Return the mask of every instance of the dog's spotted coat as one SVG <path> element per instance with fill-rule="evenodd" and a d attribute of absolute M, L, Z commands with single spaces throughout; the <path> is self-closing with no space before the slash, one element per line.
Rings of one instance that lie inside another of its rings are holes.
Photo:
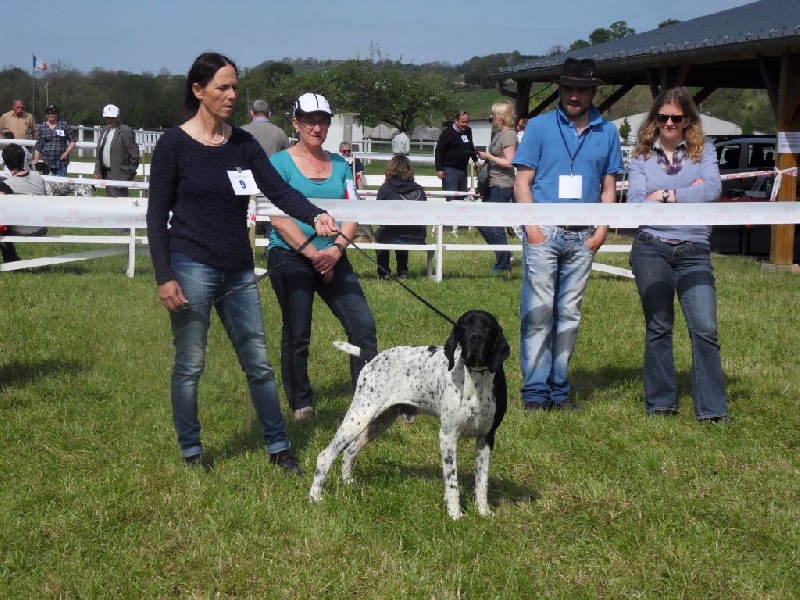
<path fill-rule="evenodd" d="M 478 512 L 482 515 L 491 514 L 488 502 L 488 473 L 495 432 L 506 411 L 507 395 L 503 363 L 511 351 L 501 328 L 494 316 L 484 311 L 469 311 L 460 317 L 444 347 L 394 347 L 374 356 L 362 356 L 369 361 L 361 372 L 351 405 L 331 443 L 318 456 L 315 477 L 309 494 L 312 501 L 320 500 L 325 479 L 336 457 L 342 452 L 342 478 L 347 483 L 352 482 L 352 465 L 358 453 L 366 444 L 388 428 L 398 416 L 419 413 L 437 416 L 441 420 L 440 447 L 443 473 L 445 503 L 448 514 L 455 520 L 463 515 L 460 505 L 457 472 L 457 442 L 460 437 L 476 437 L 475 489 Z M 360 356 L 358 348 L 339 342 L 336 347 Z"/>

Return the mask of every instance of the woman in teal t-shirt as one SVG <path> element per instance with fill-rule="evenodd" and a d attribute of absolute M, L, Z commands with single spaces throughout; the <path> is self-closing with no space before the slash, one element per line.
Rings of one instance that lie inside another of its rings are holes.
<path fill-rule="evenodd" d="M 349 342 L 364 349 L 377 351 L 376 326 L 359 281 L 347 258 L 346 248 L 357 227 L 357 222 L 340 223 L 341 236 L 316 238 L 298 254 L 296 250 L 302 246 L 314 232 L 312 228 L 291 217 L 272 218 L 268 259 L 270 279 L 282 312 L 281 372 L 285 393 L 296 422 L 306 425 L 313 423 L 313 391 L 308 374 L 308 361 L 314 294 L 318 294 L 343 326 Z M 310 198 L 345 199 L 348 180 L 352 181 L 352 175 L 344 158 L 323 149 L 333 113 L 325 97 L 307 92 L 295 102 L 293 124 L 298 136 L 298 144 L 272 156 L 270 160 L 281 175 L 290 185 Z M 354 389 L 365 360 L 350 356 L 351 381 Z"/>

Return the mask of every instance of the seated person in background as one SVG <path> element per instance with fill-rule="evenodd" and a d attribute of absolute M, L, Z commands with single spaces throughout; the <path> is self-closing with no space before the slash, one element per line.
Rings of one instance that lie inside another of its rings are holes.
<path fill-rule="evenodd" d="M 397 154 L 388 163 L 385 172 L 385 181 L 377 191 L 377 200 L 402 200 L 427 201 L 425 190 L 414 181 L 414 172 L 410 161 L 405 155 Z M 424 244 L 426 237 L 426 227 L 418 225 L 379 226 L 375 236 L 378 243 L 391 243 Z M 383 279 L 391 279 L 390 250 L 377 250 L 378 276 Z M 396 250 L 397 276 L 404 278 L 408 276 L 408 262 L 409 252 L 405 250 Z"/>
<path fill-rule="evenodd" d="M 21 260 L 16 251 L 14 243 L 8 242 L 0 242 L 0 253 L 2 253 L 2 258 L 4 263 L 14 262 Z M 3 181 L 0 181 L 0 196 L 9 194 L 13 194 L 13 190 Z M 0 235 L 6 235 L 8 232 L 8 227 L 5 225 L 0 225 Z"/>
<path fill-rule="evenodd" d="M 28 170 L 33 158 L 32 154 L 23 146 L 23 150 L 25 154 L 25 170 Z M 5 139 L 15 139 L 14 133 L 8 129 L 4 128 L 0 134 Z M 4 161 L 0 157 L 0 171 L 5 169 Z"/>
<path fill-rule="evenodd" d="M 26 169 L 24 148 L 13 142 L 3 149 L 2 157 L 10 175 L 3 181 L 4 187 L 2 193 L 11 193 L 23 195 L 46 195 L 44 180 L 40 174 Z M 3 233 L 7 235 L 45 235 L 47 231 L 46 227 L 34 226 L 9 225 Z M 20 260 L 13 243 L 4 242 L 0 247 L 4 262 L 10 262 Z"/>

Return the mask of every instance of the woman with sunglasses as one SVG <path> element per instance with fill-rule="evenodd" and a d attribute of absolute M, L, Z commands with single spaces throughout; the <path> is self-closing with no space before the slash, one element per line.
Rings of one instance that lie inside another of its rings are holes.
<path fill-rule="evenodd" d="M 643 372 L 646 414 L 654 416 L 669 416 L 677 413 L 678 397 L 673 351 L 674 300 L 676 293 L 687 324 L 692 351 L 691 388 L 695 419 L 705 422 L 731 422 L 721 365 L 717 327 L 715 278 L 710 258 L 709 238 L 712 227 L 705 225 L 642 225 L 633 243 L 630 258 L 645 318 L 646 330 Z M 637 143 L 630 165 L 627 202 L 693 203 L 718 201 L 721 191 L 721 182 L 714 146 L 704 140 L 701 120 L 693 100 L 682 87 L 663 91 L 654 101 L 647 117 L 639 129 Z"/>
<path fill-rule="evenodd" d="M 268 255 L 270 279 L 282 311 L 281 373 L 285 393 L 296 422 L 306 426 L 313 423 L 313 391 L 308 374 L 308 363 L 314 295 L 318 294 L 343 326 L 349 342 L 366 350 L 377 351 L 376 326 L 357 276 L 347 258 L 346 249 L 357 228 L 357 222 L 339 223 L 341 234 L 325 237 L 320 236 L 307 243 L 315 230 L 295 218 L 272 218 Z M 293 187 L 309 198 L 345 199 L 349 188 L 354 195 L 353 174 L 344 157 L 323 149 L 333 113 L 325 96 L 306 92 L 297 100 L 294 107 L 293 127 L 297 133 L 298 143 L 286 150 L 274 154 L 270 160 L 280 175 Z M 350 356 L 350 370 L 353 389 L 365 363 L 362 359 Z"/>

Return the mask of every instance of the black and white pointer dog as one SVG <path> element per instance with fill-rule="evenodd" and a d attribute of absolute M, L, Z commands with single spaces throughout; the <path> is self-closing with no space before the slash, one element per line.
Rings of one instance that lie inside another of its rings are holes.
<path fill-rule="evenodd" d="M 510 349 L 501 327 L 494 316 L 485 311 L 470 310 L 459 318 L 444 346 L 401 346 L 388 349 L 376 355 L 364 356 L 357 347 L 341 342 L 335 342 L 338 348 L 368 360 L 360 375 L 351 405 L 332 441 L 318 456 L 315 477 L 309 493 L 311 501 L 320 501 L 325 479 L 337 456 L 343 452 L 342 475 L 344 482 L 352 483 L 352 467 L 357 454 L 365 445 L 391 426 L 399 415 L 428 414 L 436 416 L 441 420 L 440 445 L 444 484 L 444 496 L 447 512 L 454 520 L 463 516 L 460 504 L 457 474 L 457 444 L 459 437 L 476 437 L 475 493 L 478 512 L 483 516 L 491 514 L 488 502 L 488 486 L 489 464 L 496 431 L 506 412 L 507 394 L 503 363 L 509 357 Z"/>

